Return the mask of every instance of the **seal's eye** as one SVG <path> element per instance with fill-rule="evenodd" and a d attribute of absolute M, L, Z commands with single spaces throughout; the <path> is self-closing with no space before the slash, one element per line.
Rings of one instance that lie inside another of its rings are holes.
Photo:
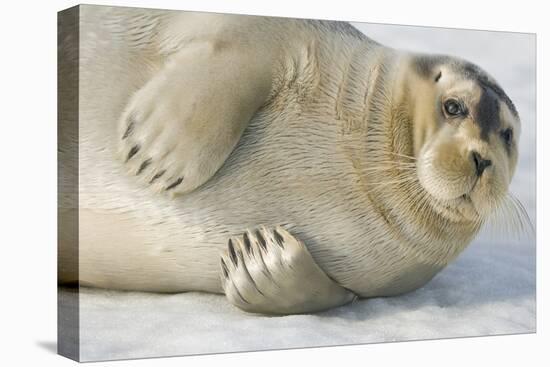
<path fill-rule="evenodd" d="M 463 115 L 465 114 L 465 110 L 461 103 L 455 99 L 449 99 L 444 102 L 444 109 L 446 114 L 450 116 L 458 116 Z"/>
<path fill-rule="evenodd" d="M 510 128 L 509 128 L 502 131 L 501 132 L 501 137 L 507 146 L 509 146 L 512 144 L 513 138 L 513 130 Z"/>

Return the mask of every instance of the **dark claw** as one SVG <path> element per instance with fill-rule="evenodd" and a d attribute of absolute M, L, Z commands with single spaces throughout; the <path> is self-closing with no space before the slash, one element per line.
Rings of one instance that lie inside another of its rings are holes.
<path fill-rule="evenodd" d="M 166 188 L 165 190 L 167 191 L 174 188 L 180 184 L 182 183 L 183 179 L 183 177 L 181 177 L 179 178 L 167 187 Z"/>
<path fill-rule="evenodd" d="M 256 230 L 255 233 L 258 239 L 260 246 L 266 251 L 267 251 L 267 247 L 266 242 L 262 235 L 260 230 Z"/>
<path fill-rule="evenodd" d="M 236 287 L 235 290 L 236 293 L 239 297 L 243 303 L 249 304 L 251 303 L 247 301 L 242 295 Z"/>
<path fill-rule="evenodd" d="M 166 170 L 163 170 L 153 176 L 151 180 L 150 179 L 149 184 L 151 184 L 156 180 L 165 174 Z"/>
<path fill-rule="evenodd" d="M 284 245 L 283 244 L 284 240 L 282 236 L 276 231 L 278 230 L 274 230 L 274 237 L 277 243 L 280 247 L 284 249 Z"/>
<path fill-rule="evenodd" d="M 238 264 L 238 260 L 234 247 L 232 240 L 230 239 L 228 242 L 228 247 L 230 258 L 234 265 L 237 266 Z"/>
<path fill-rule="evenodd" d="M 125 139 L 133 132 L 135 124 L 135 123 L 130 117 L 130 121 L 124 134 L 123 135 L 122 139 L 124 140 Z"/>
<path fill-rule="evenodd" d="M 130 150 L 127 156 L 126 162 L 127 162 L 139 151 L 140 147 L 139 145 L 134 145 Z"/>
<path fill-rule="evenodd" d="M 223 274 L 226 279 L 229 277 L 229 272 L 227 268 L 227 266 L 224 261 L 225 260 L 221 259 L 221 265 Z"/>
<path fill-rule="evenodd" d="M 136 174 L 137 175 L 139 175 L 152 161 L 152 159 L 150 158 L 144 161 L 143 161 L 138 170 Z"/>
<path fill-rule="evenodd" d="M 251 245 L 250 240 L 247 233 L 245 232 L 243 236 L 245 248 L 248 254 L 250 254 L 252 252 L 252 248 Z"/>

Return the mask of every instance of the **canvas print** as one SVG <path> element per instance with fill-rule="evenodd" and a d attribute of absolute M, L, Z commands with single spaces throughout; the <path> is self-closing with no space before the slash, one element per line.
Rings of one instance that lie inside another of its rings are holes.
<path fill-rule="evenodd" d="M 535 35 L 527 34 L 163 10 L 83 5 L 59 12 L 58 77 L 59 236 L 58 247 L 58 351 L 62 355 L 81 361 L 106 360 L 535 332 Z"/>

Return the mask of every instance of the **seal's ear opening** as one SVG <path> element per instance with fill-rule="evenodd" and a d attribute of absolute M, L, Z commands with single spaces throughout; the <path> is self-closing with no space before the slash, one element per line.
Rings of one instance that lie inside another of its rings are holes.
<path fill-rule="evenodd" d="M 442 73 L 440 70 L 439 73 L 436 75 L 435 80 L 436 84 L 438 82 L 442 75 Z"/>

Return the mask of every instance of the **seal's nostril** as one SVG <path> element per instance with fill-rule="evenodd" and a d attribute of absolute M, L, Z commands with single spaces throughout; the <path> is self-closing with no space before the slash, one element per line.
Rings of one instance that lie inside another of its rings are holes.
<path fill-rule="evenodd" d="M 483 159 L 480 154 L 476 151 L 471 152 L 471 156 L 475 166 L 477 175 L 481 176 L 486 168 L 492 165 L 492 161 L 491 160 Z"/>

